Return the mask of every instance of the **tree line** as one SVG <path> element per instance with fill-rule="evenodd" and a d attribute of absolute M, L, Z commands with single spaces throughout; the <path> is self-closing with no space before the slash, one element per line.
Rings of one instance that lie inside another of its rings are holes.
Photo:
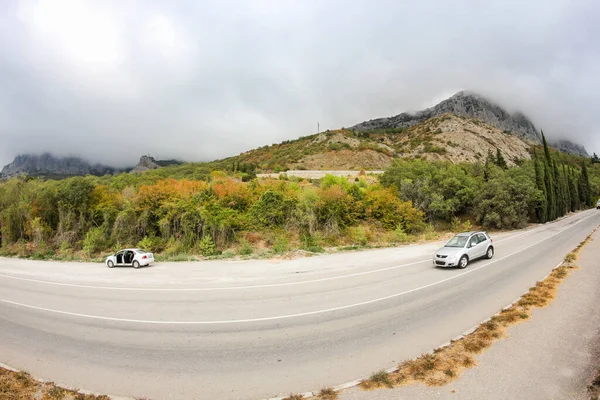
<path fill-rule="evenodd" d="M 230 172 L 208 171 L 206 166 L 180 166 L 175 169 L 177 179 L 168 177 L 169 170 L 101 177 L 76 177 L 63 180 L 47 180 L 39 178 L 15 178 L 0 183 L 0 249 L 3 253 L 46 257 L 79 252 L 90 256 L 123 247 L 138 246 L 168 255 L 191 254 L 213 255 L 233 247 L 267 247 L 281 253 L 295 247 L 317 252 L 322 246 L 364 245 L 374 241 L 390 243 L 406 240 L 406 236 L 441 227 L 447 229 L 457 226 L 456 221 L 470 221 L 487 229 L 505 229 L 520 228 L 531 222 L 547 222 L 573 211 L 591 207 L 600 193 L 600 164 L 585 159 L 558 153 L 548 148 L 544 137 L 543 146 L 534 149 L 532 159 L 519 161 L 517 166 L 509 168 L 501 152 L 488 156 L 486 163 L 466 163 L 434 162 L 417 159 L 397 159 L 380 178 L 364 177 L 353 180 L 330 176 L 314 182 L 282 176 L 279 180 L 257 180 L 252 165 L 234 163 L 226 165 Z"/>

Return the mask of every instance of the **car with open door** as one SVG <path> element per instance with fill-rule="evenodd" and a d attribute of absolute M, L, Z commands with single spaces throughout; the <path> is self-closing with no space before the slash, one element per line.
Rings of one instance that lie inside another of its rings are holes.
<path fill-rule="evenodd" d="M 466 268 L 470 261 L 480 258 L 484 258 L 491 259 L 494 255 L 494 250 L 493 241 L 487 232 L 479 231 L 477 232 L 465 232 L 457 234 L 445 244 L 445 246 L 437 250 L 433 257 L 433 264 L 437 267 L 453 267 Z"/>
<path fill-rule="evenodd" d="M 119 251 L 112 255 L 108 256 L 105 260 L 105 264 L 110 268 L 117 266 L 131 266 L 137 269 L 143 266 L 150 265 L 154 260 L 153 253 L 140 249 L 124 249 Z"/>

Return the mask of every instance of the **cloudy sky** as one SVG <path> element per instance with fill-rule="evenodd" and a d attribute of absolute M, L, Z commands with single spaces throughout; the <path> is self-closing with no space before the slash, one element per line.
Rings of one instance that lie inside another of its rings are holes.
<path fill-rule="evenodd" d="M 78 155 L 89 160 L 119 165 L 135 164 L 140 155 L 198 161 L 233 155 L 254 147 L 316 132 L 318 121 L 322 129 L 350 126 L 367 119 L 428 107 L 462 89 L 477 91 L 513 110 L 522 110 L 550 136 L 565 136 L 600 154 L 599 112 L 600 106 L 600 2 L 596 0 L 413 1 L 357 0 L 138 1 L 134 0 L 1 0 L 0 11 L 0 164 L 9 163 L 16 154 L 48 151 L 60 155 Z"/>

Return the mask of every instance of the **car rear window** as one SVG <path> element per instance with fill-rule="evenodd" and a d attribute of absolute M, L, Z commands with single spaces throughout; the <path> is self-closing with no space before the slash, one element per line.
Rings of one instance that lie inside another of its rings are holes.
<path fill-rule="evenodd" d="M 145 254 L 150 252 L 144 250 L 138 249 L 135 250 L 135 251 L 140 254 Z"/>

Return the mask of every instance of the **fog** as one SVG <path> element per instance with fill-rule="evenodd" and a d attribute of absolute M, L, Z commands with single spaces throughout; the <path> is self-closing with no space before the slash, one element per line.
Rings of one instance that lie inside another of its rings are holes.
<path fill-rule="evenodd" d="M 600 130 L 596 121 L 600 99 L 600 26 L 600 1 L 520 1 L 484 2 L 473 0 L 403 2 L 391 1 L 289 1 L 279 0 L 227 1 L 121 1 L 41 0 L 0 2 L 0 165 L 8 163 L 18 154 L 48 152 L 58 155 L 76 155 L 88 160 L 118 166 L 133 165 L 142 154 L 193 161 L 202 161 L 234 155 L 255 147 L 315 133 L 319 122 L 321 130 L 350 126 L 361 121 L 431 106 L 462 89 L 475 91 L 512 110 L 521 110 L 550 137 L 563 137 L 586 146 L 588 152 L 600 152 Z"/>

